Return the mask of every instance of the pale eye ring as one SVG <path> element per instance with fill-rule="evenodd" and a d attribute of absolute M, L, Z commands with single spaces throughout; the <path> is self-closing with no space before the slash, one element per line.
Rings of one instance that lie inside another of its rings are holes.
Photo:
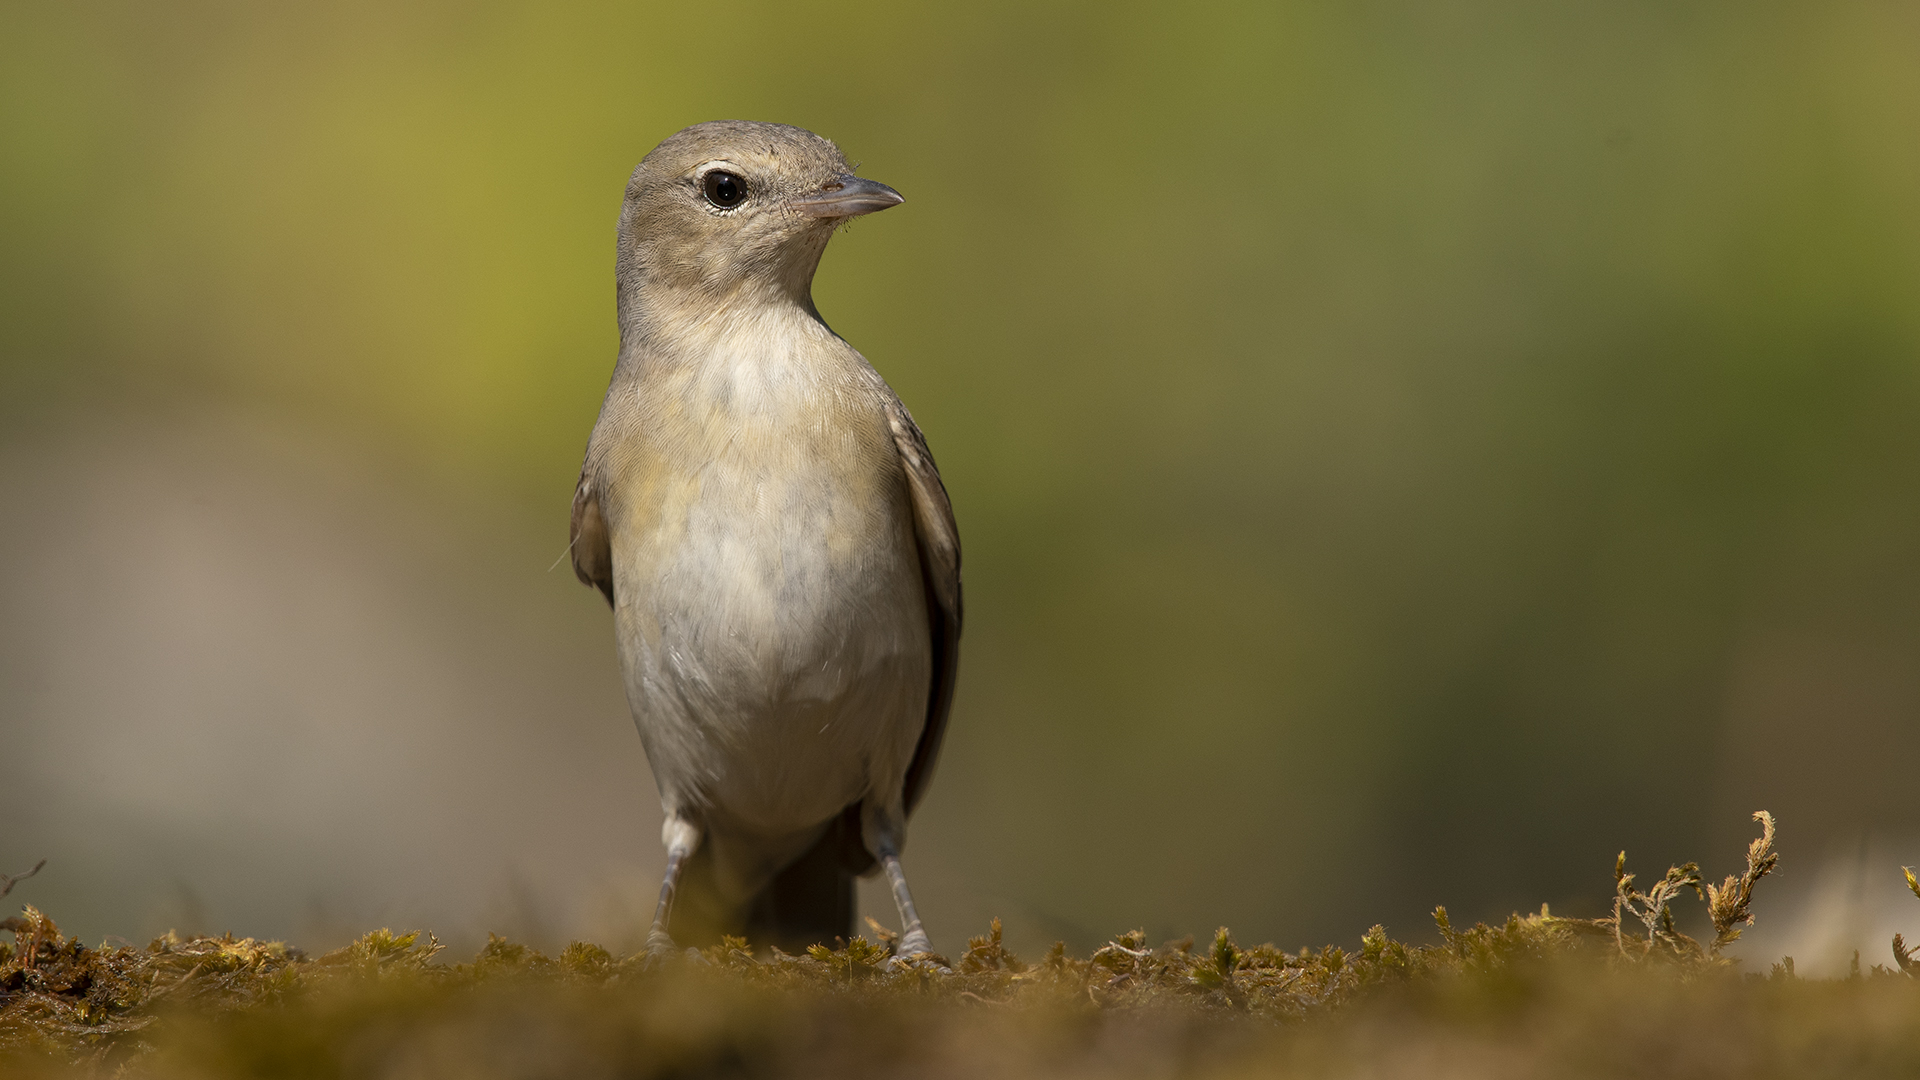
<path fill-rule="evenodd" d="M 746 200 L 749 190 L 744 179 L 734 173 L 723 170 L 715 170 L 706 174 L 702 183 L 703 194 L 710 204 L 719 209 L 726 210 L 736 207 Z"/>

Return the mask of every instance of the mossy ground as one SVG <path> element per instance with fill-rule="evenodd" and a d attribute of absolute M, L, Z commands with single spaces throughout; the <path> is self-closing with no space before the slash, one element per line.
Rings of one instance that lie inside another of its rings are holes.
<path fill-rule="evenodd" d="M 85 948 L 32 908 L 8 922 L 16 944 L 0 948 L 0 1071 L 11 1076 L 296 1077 L 1115 1076 L 1908 1076 L 1920 1074 L 1920 965 L 1896 938 L 1892 965 L 1838 980 L 1800 980 L 1787 963 L 1748 973 L 1721 954 L 1747 923 L 1753 887 L 1774 866 L 1769 819 L 1742 875 L 1708 886 L 1688 864 L 1643 891 L 1619 864 L 1613 917 L 1564 919 L 1545 911 L 1462 929 L 1437 910 L 1438 945 L 1407 945 L 1373 929 L 1353 951 L 1241 948 L 1224 928 L 1210 941 L 1150 945 L 1139 931 L 1119 935 L 1085 959 L 1056 948 L 1029 962 L 1005 950 L 996 925 L 958 957 L 898 961 L 885 934 L 797 956 L 751 953 L 740 941 L 659 962 L 576 943 L 551 958 L 496 937 L 469 963 L 447 963 L 431 934 L 378 931 L 321 958 L 250 939 L 164 937 L 143 948 Z M 1706 901 L 1714 937 L 1699 941 L 1675 929 L 1672 903 L 1691 893 Z"/>

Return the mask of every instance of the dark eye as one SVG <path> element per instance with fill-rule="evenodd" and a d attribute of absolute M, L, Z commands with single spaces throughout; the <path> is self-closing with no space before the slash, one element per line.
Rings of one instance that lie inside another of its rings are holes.
<path fill-rule="evenodd" d="M 714 206 L 723 209 L 730 209 L 740 204 L 747 196 L 747 185 L 741 177 L 729 172 L 717 170 L 706 174 L 703 184 L 705 197 Z"/>

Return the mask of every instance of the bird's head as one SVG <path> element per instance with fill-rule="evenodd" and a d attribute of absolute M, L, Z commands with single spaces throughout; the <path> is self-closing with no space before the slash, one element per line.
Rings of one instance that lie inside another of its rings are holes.
<path fill-rule="evenodd" d="M 903 198 L 889 186 L 855 176 L 843 153 L 830 141 L 798 127 L 761 122 L 717 121 L 691 126 L 665 139 L 642 160 L 627 185 L 619 230 L 618 279 L 623 327 L 629 311 L 650 308 L 674 294 L 695 297 L 704 304 L 793 299 L 810 305 L 810 284 L 822 252 L 835 227 L 849 219 L 899 204 Z"/>

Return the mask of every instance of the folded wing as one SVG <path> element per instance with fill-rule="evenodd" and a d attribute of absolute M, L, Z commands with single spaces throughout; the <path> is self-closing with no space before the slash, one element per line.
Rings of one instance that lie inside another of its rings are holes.
<path fill-rule="evenodd" d="M 909 482 L 915 534 L 921 565 L 931 634 L 933 667 L 924 725 L 904 781 L 904 805 L 909 812 L 916 806 L 930 780 L 944 734 L 954 692 L 962 618 L 959 540 L 951 504 L 925 440 L 903 405 L 894 399 L 888 406 L 889 424 Z"/>
<path fill-rule="evenodd" d="M 570 530 L 570 551 L 576 575 L 583 583 L 598 588 L 605 596 L 610 605 L 615 601 L 609 536 L 589 474 L 584 469 L 574 494 Z"/>

